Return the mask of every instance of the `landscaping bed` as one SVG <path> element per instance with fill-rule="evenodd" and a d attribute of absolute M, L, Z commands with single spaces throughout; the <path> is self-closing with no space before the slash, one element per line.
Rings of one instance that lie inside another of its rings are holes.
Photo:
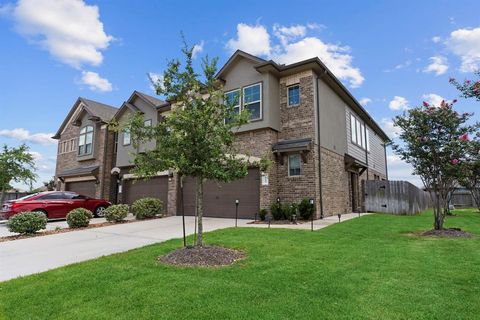
<path fill-rule="evenodd" d="M 289 220 L 271 220 L 270 222 L 265 220 L 258 220 L 256 221 L 249 222 L 246 224 L 262 224 L 283 225 L 302 224 L 309 222 L 311 221 L 307 220 L 297 220 L 296 222 Z"/>
<path fill-rule="evenodd" d="M 218 246 L 197 246 L 193 247 L 187 247 L 176 250 L 166 255 L 159 257 L 159 261 L 166 264 L 190 267 L 197 266 L 210 267 L 230 265 L 239 260 L 244 258 L 245 254 L 243 252 Z"/>
<path fill-rule="evenodd" d="M 437 230 L 431 230 L 424 232 L 421 234 L 422 236 L 441 237 L 465 238 L 471 238 L 473 235 L 458 228 L 447 228 L 449 229 Z"/>

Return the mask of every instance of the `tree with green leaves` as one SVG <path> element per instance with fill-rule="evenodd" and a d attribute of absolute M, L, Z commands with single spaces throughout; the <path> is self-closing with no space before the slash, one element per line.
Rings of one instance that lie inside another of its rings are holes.
<path fill-rule="evenodd" d="M 240 126 L 248 121 L 248 111 L 236 113 L 233 107 L 240 97 L 236 96 L 225 99 L 222 83 L 215 78 L 217 67 L 217 58 L 212 59 L 204 58 L 201 64 L 201 73 L 197 73 L 193 65 L 192 57 L 193 49 L 185 45 L 182 51 L 184 58 L 183 62 L 177 59 L 170 61 L 164 74 L 162 82 L 151 81 L 156 89 L 157 94 L 164 96 L 172 105 L 171 112 L 155 126 L 145 126 L 143 117 L 138 114 L 129 121 L 125 128 L 130 130 L 133 144 L 137 146 L 142 143 L 149 141 L 157 141 L 154 149 L 144 151 L 135 155 L 133 172 L 138 176 L 143 177 L 154 176 L 158 171 L 173 170 L 182 178 L 188 176 L 196 178 L 196 209 L 198 234 L 196 245 L 203 246 L 203 184 L 207 180 L 227 182 L 241 178 L 247 175 L 248 161 L 245 157 L 238 157 L 234 142 L 234 131 Z"/>
<path fill-rule="evenodd" d="M 401 142 L 392 144 L 393 151 L 403 160 L 413 166 L 413 173 L 420 177 L 426 189 L 430 192 L 434 205 L 434 230 L 442 230 L 448 204 L 448 199 L 459 177 L 461 165 L 465 158 L 468 146 L 468 136 L 476 132 L 479 126 L 466 124 L 472 115 L 468 113 L 458 114 L 453 107 L 453 103 L 442 102 L 440 106 L 434 106 L 424 102 L 422 106 L 407 110 L 404 114 L 394 118 L 394 125 L 400 129 L 399 138 Z"/>
<path fill-rule="evenodd" d="M 477 133 L 477 137 L 468 142 L 467 150 L 465 159 L 462 163 L 460 168 L 460 172 L 458 180 L 459 184 L 467 189 L 471 194 L 475 205 L 480 212 L 480 141 Z"/>
<path fill-rule="evenodd" d="M 28 146 L 23 144 L 22 146 L 10 148 L 6 145 L 4 145 L 0 154 L 0 191 L 1 189 L 0 203 L 4 202 L 6 190 L 10 187 L 10 183 L 15 182 L 29 184 L 36 179 L 34 160 L 32 154 L 28 152 L 29 150 Z"/>
<path fill-rule="evenodd" d="M 54 191 L 56 188 L 54 179 L 50 179 L 49 181 L 43 182 L 44 186 L 46 187 L 48 191 Z"/>
<path fill-rule="evenodd" d="M 478 80 L 466 80 L 465 79 L 463 83 L 458 82 L 455 78 L 450 78 L 450 83 L 451 83 L 461 92 L 461 96 L 465 98 L 474 98 L 478 101 L 480 101 L 480 70 L 479 70 L 474 73 L 478 76 Z"/>

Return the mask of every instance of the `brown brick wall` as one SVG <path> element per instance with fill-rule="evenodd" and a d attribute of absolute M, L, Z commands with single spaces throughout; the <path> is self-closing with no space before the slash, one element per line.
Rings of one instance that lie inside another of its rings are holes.
<path fill-rule="evenodd" d="M 345 169 L 345 161 L 343 156 L 324 148 L 321 148 L 321 162 L 322 186 L 323 210 L 324 216 L 329 216 L 341 213 L 342 214 L 351 212 L 350 197 L 349 190 L 350 186 L 349 182 L 350 178 L 350 174 Z"/>

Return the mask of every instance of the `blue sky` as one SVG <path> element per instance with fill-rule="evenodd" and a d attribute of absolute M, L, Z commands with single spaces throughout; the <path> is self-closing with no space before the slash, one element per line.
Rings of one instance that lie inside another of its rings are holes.
<path fill-rule="evenodd" d="M 239 48 L 264 57 L 288 63 L 300 59 L 319 56 L 346 85 L 384 129 L 392 136 L 391 118 L 409 106 L 418 105 L 424 100 L 435 101 L 458 98 L 458 93 L 448 82 L 449 76 L 461 79 L 473 77 L 473 70 L 480 67 L 480 18 L 477 1 L 404 1 L 400 2 L 388 1 L 284 1 L 276 1 L 273 7 L 266 1 L 200 1 L 196 2 L 168 1 L 94 1 L 66 0 L 61 3 L 53 0 L 22 0 L 17 2 L 0 1 L 0 144 L 17 145 L 23 142 L 29 145 L 37 160 L 39 179 L 37 186 L 54 175 L 56 144 L 49 138 L 56 130 L 79 95 L 118 107 L 135 89 L 153 94 L 146 73 L 162 74 L 168 60 L 179 56 L 181 30 L 192 45 L 196 43 L 198 55 L 218 56 L 222 65 L 234 49 Z M 410 169 L 389 152 L 389 177 L 420 183 L 411 173 Z M 476 111 L 479 103 L 459 99 L 458 108 L 463 111 Z"/>

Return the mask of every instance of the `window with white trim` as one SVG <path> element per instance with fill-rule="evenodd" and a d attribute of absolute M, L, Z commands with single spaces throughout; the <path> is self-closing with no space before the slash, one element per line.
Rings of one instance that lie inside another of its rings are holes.
<path fill-rule="evenodd" d="M 301 174 L 301 158 L 300 154 L 290 154 L 288 157 L 288 175 L 291 176 L 300 176 Z"/>
<path fill-rule="evenodd" d="M 234 113 L 239 114 L 240 112 L 240 90 L 236 89 L 225 93 L 225 104 L 228 106 L 233 108 Z M 231 119 L 227 119 L 225 120 L 227 123 L 231 121 Z"/>
<path fill-rule="evenodd" d="M 88 125 L 84 127 L 80 130 L 80 132 L 78 146 L 78 155 L 81 156 L 88 155 L 92 153 L 93 147 L 93 136 L 94 130 L 93 126 Z"/>
<path fill-rule="evenodd" d="M 131 143 L 131 134 L 129 129 L 124 129 L 123 132 L 123 144 L 124 146 L 132 144 Z"/>
<path fill-rule="evenodd" d="M 370 134 L 368 129 L 366 129 L 366 148 L 369 153 L 370 151 Z"/>
<path fill-rule="evenodd" d="M 350 126 L 351 134 L 351 139 L 352 143 L 356 143 L 357 142 L 356 125 L 356 119 L 352 113 L 351 116 L 351 128 Z"/>
<path fill-rule="evenodd" d="M 250 115 L 249 118 L 251 120 L 256 120 L 261 119 L 262 115 L 262 89 L 261 82 L 257 84 L 251 85 L 243 88 L 243 108 L 248 110 Z"/>
<path fill-rule="evenodd" d="M 363 149 L 370 151 L 370 137 L 368 128 L 359 120 L 352 114 L 350 114 L 351 135 L 351 139 L 352 143 Z"/>
<path fill-rule="evenodd" d="M 297 83 L 297 85 L 293 85 L 288 87 L 287 90 L 287 96 L 288 106 L 290 107 L 299 106 L 300 104 L 300 87 Z"/>
<path fill-rule="evenodd" d="M 360 127 L 361 139 L 359 145 L 363 148 L 365 148 L 365 128 L 364 124 L 361 124 Z"/>

